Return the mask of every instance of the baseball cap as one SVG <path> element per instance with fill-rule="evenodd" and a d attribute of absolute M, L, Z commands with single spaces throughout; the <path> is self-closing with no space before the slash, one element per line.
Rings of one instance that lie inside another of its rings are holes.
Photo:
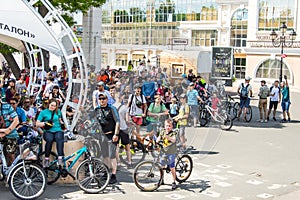
<path fill-rule="evenodd" d="M 186 98 L 186 94 L 182 93 L 180 96 L 180 98 Z"/>
<path fill-rule="evenodd" d="M 246 76 L 245 79 L 246 80 L 251 80 L 251 77 L 250 76 Z"/>
<path fill-rule="evenodd" d="M 134 87 L 135 89 L 140 88 L 141 88 L 141 85 L 140 84 L 136 84 Z"/>
<path fill-rule="evenodd" d="M 188 84 L 190 85 L 188 86 L 194 86 L 196 84 L 192 82 Z"/>
<path fill-rule="evenodd" d="M 187 75 L 186 74 L 182 74 L 183 79 L 184 78 L 187 78 Z"/>
<path fill-rule="evenodd" d="M 105 85 L 103 81 L 101 81 L 96 85 L 100 86 L 104 86 Z"/>
<path fill-rule="evenodd" d="M 7 81 L 10 82 L 15 82 L 17 81 L 13 78 L 11 78 Z"/>
<path fill-rule="evenodd" d="M 104 93 L 100 93 L 99 95 L 99 99 L 101 97 L 108 98 L 106 94 Z"/>

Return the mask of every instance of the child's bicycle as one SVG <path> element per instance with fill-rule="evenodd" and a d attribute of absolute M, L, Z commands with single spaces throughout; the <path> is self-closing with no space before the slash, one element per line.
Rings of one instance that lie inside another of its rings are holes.
<path fill-rule="evenodd" d="M 164 169 L 168 174 L 170 171 L 169 167 L 165 168 L 161 167 L 160 160 L 164 153 L 165 153 L 162 147 L 162 143 L 160 142 L 156 145 L 159 145 L 161 150 L 159 154 L 154 160 L 155 161 L 145 161 L 140 163 L 135 167 L 133 175 L 134 182 L 135 184 L 140 190 L 149 192 L 158 189 L 163 182 L 164 173 Z M 190 176 L 192 172 L 193 166 L 193 162 L 191 157 L 184 152 L 183 152 L 179 154 L 178 153 L 176 160 L 175 168 L 176 172 L 176 180 L 177 182 L 182 183 L 186 181 Z"/>
<path fill-rule="evenodd" d="M 109 182 L 110 178 L 110 172 L 108 168 L 102 161 L 91 156 L 91 154 L 88 149 L 86 145 L 72 154 L 63 158 L 63 166 L 58 166 L 58 157 L 55 153 L 51 152 L 50 157 L 50 162 L 49 167 L 44 168 L 48 179 L 48 184 L 52 184 L 58 180 L 60 176 L 64 177 L 71 176 L 75 181 L 75 178 L 80 188 L 84 191 L 88 193 L 98 193 L 105 189 Z M 75 164 L 81 156 L 84 156 L 84 160 L 79 164 L 76 171 L 75 176 L 71 173 L 71 170 Z M 44 158 L 45 152 L 42 152 L 39 156 L 39 160 L 42 161 Z M 74 158 L 72 161 L 69 159 Z M 90 138 L 86 138 L 87 140 Z"/>
<path fill-rule="evenodd" d="M 20 154 L 16 157 L 11 166 L 8 166 L 6 160 L 4 153 L 4 145 L 6 145 L 6 151 L 13 153 L 15 151 L 10 148 L 8 142 L 6 138 L 0 138 L 0 158 L 1 162 L 0 167 L 1 172 L 0 173 L 0 179 L 2 180 L 7 177 L 9 187 L 14 196 L 20 199 L 35 199 L 41 196 L 44 192 L 46 188 L 46 184 L 47 180 L 45 173 L 42 167 L 35 161 L 36 159 L 29 147 L 30 141 L 26 139 L 22 144 L 19 144 L 19 150 Z"/>

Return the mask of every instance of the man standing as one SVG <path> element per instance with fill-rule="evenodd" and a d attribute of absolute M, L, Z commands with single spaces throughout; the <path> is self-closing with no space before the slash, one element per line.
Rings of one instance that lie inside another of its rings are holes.
<path fill-rule="evenodd" d="M 260 122 L 267 122 L 267 97 L 269 96 L 270 92 L 270 91 L 266 84 L 266 81 L 262 80 L 261 83 L 261 88 L 260 86 L 258 97 L 259 95 L 259 104 L 260 118 Z M 264 115 L 263 117 L 263 113 L 264 111 Z"/>
<path fill-rule="evenodd" d="M 286 74 L 284 77 L 285 81 L 281 82 L 280 86 L 281 86 L 282 99 L 281 103 L 283 114 L 283 120 L 282 118 L 281 122 L 288 122 L 286 121 L 290 122 L 291 121 L 290 116 L 289 108 L 291 103 L 290 101 L 290 97 L 289 86 L 287 79 L 287 78 Z M 286 114 L 288 118 L 288 120 L 286 120 L 286 119 Z"/>
<path fill-rule="evenodd" d="M 250 82 L 251 78 L 248 76 L 245 77 L 245 82 L 240 84 L 238 88 L 237 92 L 240 96 L 240 108 L 238 112 L 238 119 L 239 119 L 242 112 L 242 109 L 244 109 L 244 119 L 246 122 L 246 115 L 248 106 L 249 108 L 250 102 L 250 97 L 251 97 L 253 93 L 252 92 L 252 85 L 251 87 Z"/>
<path fill-rule="evenodd" d="M 274 107 L 273 114 L 273 120 L 276 121 L 276 112 L 278 104 L 279 102 L 280 104 L 281 97 L 281 93 L 279 85 L 279 81 L 277 79 L 274 83 L 274 84 L 270 89 L 270 102 L 269 107 L 267 120 L 269 121 L 269 117 L 273 107 Z"/>
<path fill-rule="evenodd" d="M 110 91 L 105 90 L 104 86 L 105 86 L 104 82 L 101 81 L 97 84 L 98 88 L 98 89 L 94 91 L 92 97 L 93 103 L 93 107 L 95 108 L 99 107 L 100 103 L 98 97 L 99 99 L 99 94 L 105 94 L 108 98 L 108 104 L 112 105 L 114 102 L 114 101 L 109 92 Z"/>
<path fill-rule="evenodd" d="M 0 118 L 2 118 L 0 121 L 1 121 L 0 128 L 0 138 L 2 138 L 6 137 L 9 142 L 5 143 L 7 144 L 9 143 L 12 145 L 10 149 L 16 149 L 17 143 L 18 134 L 15 128 L 16 128 L 19 123 L 18 115 L 12 106 L 8 104 L 5 104 L 0 101 Z M 13 161 L 15 156 L 15 152 L 7 152 L 7 150 L 6 146 L 4 146 L 5 154 L 7 158 L 8 162 L 8 167 Z"/>
<path fill-rule="evenodd" d="M 194 127 L 198 126 L 197 125 L 197 121 L 199 117 L 199 105 L 198 101 L 202 102 L 200 103 L 204 103 L 204 102 L 199 95 L 198 91 L 195 88 L 194 90 L 195 83 L 191 82 L 189 85 L 189 88 L 187 92 L 187 102 L 190 107 L 192 118 L 193 116 L 194 123 Z"/>
<path fill-rule="evenodd" d="M 104 140 L 100 141 L 101 145 L 102 152 L 101 152 L 104 158 L 104 162 L 106 163 L 109 168 L 111 168 L 112 175 L 109 183 L 114 185 L 117 181 L 116 174 L 117 170 L 116 149 L 118 142 L 119 138 L 120 122 L 119 115 L 117 110 L 115 107 L 108 104 L 108 97 L 106 94 L 100 93 L 99 96 L 100 106 L 96 108 L 97 116 L 97 118 L 101 126 L 102 131 L 105 136 Z"/>

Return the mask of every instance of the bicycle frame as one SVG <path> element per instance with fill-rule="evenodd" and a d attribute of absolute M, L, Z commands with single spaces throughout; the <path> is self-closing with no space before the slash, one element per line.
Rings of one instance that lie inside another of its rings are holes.
<path fill-rule="evenodd" d="M 84 146 L 75 152 L 68 156 L 63 159 L 63 160 L 64 166 L 63 164 L 63 169 L 65 169 L 69 172 L 75 164 L 84 153 L 88 153 L 89 152 L 86 145 Z M 72 161 L 68 167 L 66 167 L 66 161 L 67 161 L 72 158 L 75 157 L 73 161 Z M 58 162 L 58 160 L 55 160 L 50 163 L 50 166 Z"/>
<path fill-rule="evenodd" d="M 216 121 L 220 123 L 222 123 L 222 118 L 219 114 L 219 113 L 215 111 L 217 110 L 215 110 L 208 105 L 205 105 L 205 109 L 209 112 L 210 116 L 212 117 L 214 121 Z"/>
<path fill-rule="evenodd" d="M 21 155 L 18 155 L 15 159 L 11 165 L 12 166 L 9 166 L 8 168 L 7 163 L 3 150 L 4 144 L 0 143 L 1 158 L 2 162 L 2 168 L 3 172 L 5 175 L 6 176 L 8 175 L 11 170 L 21 159 Z"/>

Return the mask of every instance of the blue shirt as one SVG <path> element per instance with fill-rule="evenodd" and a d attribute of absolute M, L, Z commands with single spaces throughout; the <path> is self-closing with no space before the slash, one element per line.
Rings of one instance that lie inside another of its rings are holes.
<path fill-rule="evenodd" d="M 53 127 L 52 127 L 48 130 L 46 131 L 53 132 L 57 132 L 62 131 L 61 126 L 59 119 L 60 118 L 62 117 L 61 112 L 59 109 L 57 114 L 55 111 L 54 111 L 53 120 L 52 118 L 53 123 Z M 44 109 L 46 110 L 42 110 L 38 116 L 37 120 L 41 121 L 42 122 L 50 121 L 52 116 L 52 113 L 53 111 L 48 110 L 50 109 Z"/>
<path fill-rule="evenodd" d="M 16 110 L 17 114 L 19 118 L 19 123 L 27 122 L 26 121 L 26 116 L 25 112 L 21 107 L 17 107 Z"/>
<path fill-rule="evenodd" d="M 197 91 L 198 90 L 193 89 L 193 90 L 187 92 L 187 104 L 190 105 L 198 105 L 198 99 L 199 95 Z"/>
<path fill-rule="evenodd" d="M 289 100 L 290 102 L 289 88 L 290 87 L 284 87 L 281 89 L 282 97 L 282 101 L 288 102 Z"/>
<path fill-rule="evenodd" d="M 10 104 L 6 104 L 2 103 L 0 108 L 0 116 L 3 116 L 5 121 L 6 127 L 9 127 L 12 123 L 15 117 L 18 117 L 18 115 Z M 18 134 L 16 130 L 17 129 L 13 129 L 9 135 L 6 135 L 6 138 L 18 138 Z"/>

